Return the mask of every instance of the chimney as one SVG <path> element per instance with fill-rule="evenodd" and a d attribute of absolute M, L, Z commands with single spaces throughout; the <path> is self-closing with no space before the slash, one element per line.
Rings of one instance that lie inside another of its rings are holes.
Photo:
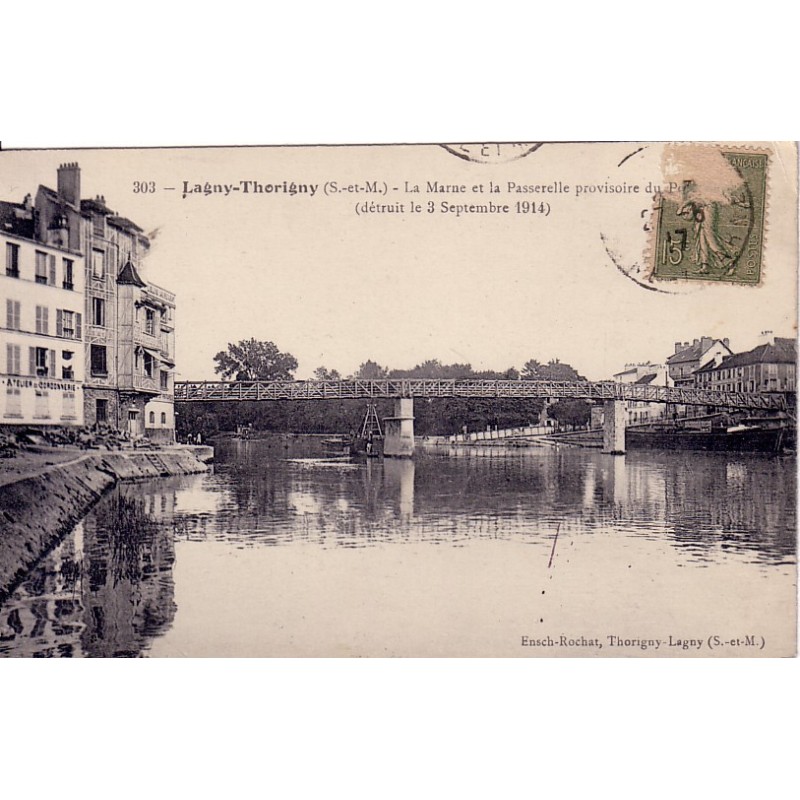
<path fill-rule="evenodd" d="M 80 206 L 80 168 L 77 162 L 61 164 L 58 169 L 57 187 L 59 197 L 68 203 L 76 207 Z"/>
<path fill-rule="evenodd" d="M 32 195 L 29 193 L 25 195 L 23 203 L 24 207 L 26 211 L 33 211 L 33 204 Z"/>
<path fill-rule="evenodd" d="M 674 345 L 674 354 L 678 354 L 683 348 L 682 343 L 680 342 L 675 342 Z"/>
<path fill-rule="evenodd" d="M 730 342 L 728 337 L 722 339 L 723 344 L 727 347 L 730 348 Z"/>
<path fill-rule="evenodd" d="M 761 345 L 774 345 L 774 334 L 772 330 L 761 331 L 759 343 Z"/>
<path fill-rule="evenodd" d="M 692 346 L 695 347 L 699 344 L 699 340 L 695 338 L 693 341 Z"/>
<path fill-rule="evenodd" d="M 712 337 L 704 336 L 701 339 L 701 350 L 705 351 L 710 348 L 713 342 L 714 341 Z"/>

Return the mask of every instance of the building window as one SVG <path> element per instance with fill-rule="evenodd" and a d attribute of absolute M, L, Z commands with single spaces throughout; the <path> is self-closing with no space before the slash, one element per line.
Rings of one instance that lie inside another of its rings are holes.
<path fill-rule="evenodd" d="M 144 363 L 144 373 L 148 378 L 152 378 L 154 373 L 154 358 L 146 350 L 143 357 Z"/>
<path fill-rule="evenodd" d="M 76 413 L 75 392 L 64 391 L 62 397 L 62 414 L 61 418 L 64 420 L 76 420 Z"/>
<path fill-rule="evenodd" d="M 21 375 L 20 354 L 20 346 L 8 343 L 7 342 L 6 353 L 6 373 L 10 375 Z"/>
<path fill-rule="evenodd" d="M 19 245 L 11 243 L 6 243 L 6 275 L 17 278 L 19 277 Z"/>
<path fill-rule="evenodd" d="M 160 387 L 163 391 L 167 391 L 169 386 L 168 382 L 169 374 L 167 371 L 160 371 Z"/>
<path fill-rule="evenodd" d="M 83 333 L 81 322 L 81 315 L 66 308 L 56 308 L 56 336 L 62 336 L 66 339 L 80 339 Z"/>
<path fill-rule="evenodd" d="M 22 418 L 21 393 L 20 388 L 7 387 L 6 392 L 6 407 L 4 415 L 5 417 Z"/>
<path fill-rule="evenodd" d="M 104 251 L 96 249 L 92 251 L 92 275 L 96 278 L 103 278 L 105 275 L 104 261 L 105 257 Z"/>
<path fill-rule="evenodd" d="M 104 237 L 105 233 L 105 219 L 102 215 L 98 215 L 93 217 L 93 231 L 94 235 L 100 237 Z"/>
<path fill-rule="evenodd" d="M 37 251 L 35 253 L 35 279 L 36 283 L 45 284 L 48 282 L 47 275 L 47 254 L 43 252 Z"/>
<path fill-rule="evenodd" d="M 20 330 L 20 301 L 18 301 L 7 299 L 7 318 L 6 327 L 11 330 Z"/>
<path fill-rule="evenodd" d="M 95 404 L 95 418 L 97 423 L 106 423 L 108 419 L 108 399 L 96 399 Z"/>
<path fill-rule="evenodd" d="M 166 425 L 167 421 L 167 417 L 166 412 L 161 412 L 161 423 L 162 425 Z"/>
<path fill-rule="evenodd" d="M 74 380 L 74 367 L 70 364 L 64 362 L 70 362 L 73 355 L 73 351 L 67 350 L 62 350 L 62 379 L 70 380 Z"/>
<path fill-rule="evenodd" d="M 74 268 L 74 264 L 73 260 L 64 258 L 62 259 L 63 269 L 63 288 L 69 290 L 73 290 L 74 288 L 73 276 Z"/>
<path fill-rule="evenodd" d="M 92 300 L 92 324 L 96 326 L 105 327 L 105 301 L 102 299 L 94 297 Z"/>
<path fill-rule="evenodd" d="M 75 338 L 75 316 L 74 312 L 67 310 L 57 309 L 56 314 L 56 335 L 68 338 Z"/>
<path fill-rule="evenodd" d="M 149 424 L 154 426 L 155 422 L 155 412 L 151 411 L 149 413 Z"/>
<path fill-rule="evenodd" d="M 50 358 L 48 348 L 36 347 L 31 349 L 32 361 L 32 374 L 38 377 L 47 377 L 50 373 L 48 366 L 49 361 L 55 361 L 54 357 Z"/>
<path fill-rule="evenodd" d="M 108 373 L 107 369 L 106 346 L 92 344 L 90 349 L 91 369 L 92 376 L 106 377 Z"/>
<path fill-rule="evenodd" d="M 49 323 L 49 311 L 48 307 L 36 305 L 36 333 L 48 335 Z"/>
<path fill-rule="evenodd" d="M 146 309 L 145 327 L 145 331 L 148 335 L 155 336 L 155 312 L 150 309 Z"/>

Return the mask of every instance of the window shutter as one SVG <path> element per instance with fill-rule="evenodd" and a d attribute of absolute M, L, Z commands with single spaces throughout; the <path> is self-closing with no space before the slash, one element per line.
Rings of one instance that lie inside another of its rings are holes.
<path fill-rule="evenodd" d="M 61 309 L 56 309 L 56 336 L 61 337 L 63 336 L 63 313 Z"/>
<path fill-rule="evenodd" d="M 32 377 L 36 375 L 36 351 L 34 347 L 29 347 L 29 373 Z"/>
<path fill-rule="evenodd" d="M 14 307 L 12 299 L 7 299 L 7 316 L 6 327 L 9 329 L 14 329 Z"/>
<path fill-rule="evenodd" d="M 14 328 L 18 330 L 20 329 L 20 301 L 14 301 Z"/>
<path fill-rule="evenodd" d="M 36 333 L 42 333 L 42 307 L 37 305 L 36 308 L 36 328 L 35 326 Z"/>
<path fill-rule="evenodd" d="M 48 375 L 52 377 L 56 377 L 56 351 L 51 349 L 49 352 Z"/>
<path fill-rule="evenodd" d="M 56 257 L 52 253 L 49 257 L 49 281 L 50 285 L 56 285 Z"/>
<path fill-rule="evenodd" d="M 49 311 L 48 307 L 42 307 L 42 333 L 47 334 L 49 333 Z"/>
<path fill-rule="evenodd" d="M 14 356 L 13 345 L 7 342 L 7 359 L 6 370 L 7 374 L 14 374 L 13 364 Z"/>
<path fill-rule="evenodd" d="M 75 313 L 75 339 L 82 339 L 82 317 L 81 313 Z"/>

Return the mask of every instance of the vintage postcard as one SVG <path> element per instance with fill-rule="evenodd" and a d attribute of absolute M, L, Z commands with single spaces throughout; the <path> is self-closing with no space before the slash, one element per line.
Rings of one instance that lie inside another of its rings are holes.
<path fill-rule="evenodd" d="M 798 157 L 797 144 L 781 142 L 521 142 L 137 149 L 0 150 L 0 574 L 0 657 L 795 657 L 797 609 L 796 429 Z"/>

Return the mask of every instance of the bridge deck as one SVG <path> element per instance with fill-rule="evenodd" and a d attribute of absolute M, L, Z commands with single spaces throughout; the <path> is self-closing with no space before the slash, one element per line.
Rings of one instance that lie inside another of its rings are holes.
<path fill-rule="evenodd" d="M 785 396 L 778 394 L 760 394 L 607 382 L 406 379 L 381 379 L 375 380 L 214 382 L 210 381 L 175 382 L 175 401 L 250 401 L 372 399 L 387 398 L 495 398 L 616 400 L 709 406 L 753 410 L 786 409 Z"/>

